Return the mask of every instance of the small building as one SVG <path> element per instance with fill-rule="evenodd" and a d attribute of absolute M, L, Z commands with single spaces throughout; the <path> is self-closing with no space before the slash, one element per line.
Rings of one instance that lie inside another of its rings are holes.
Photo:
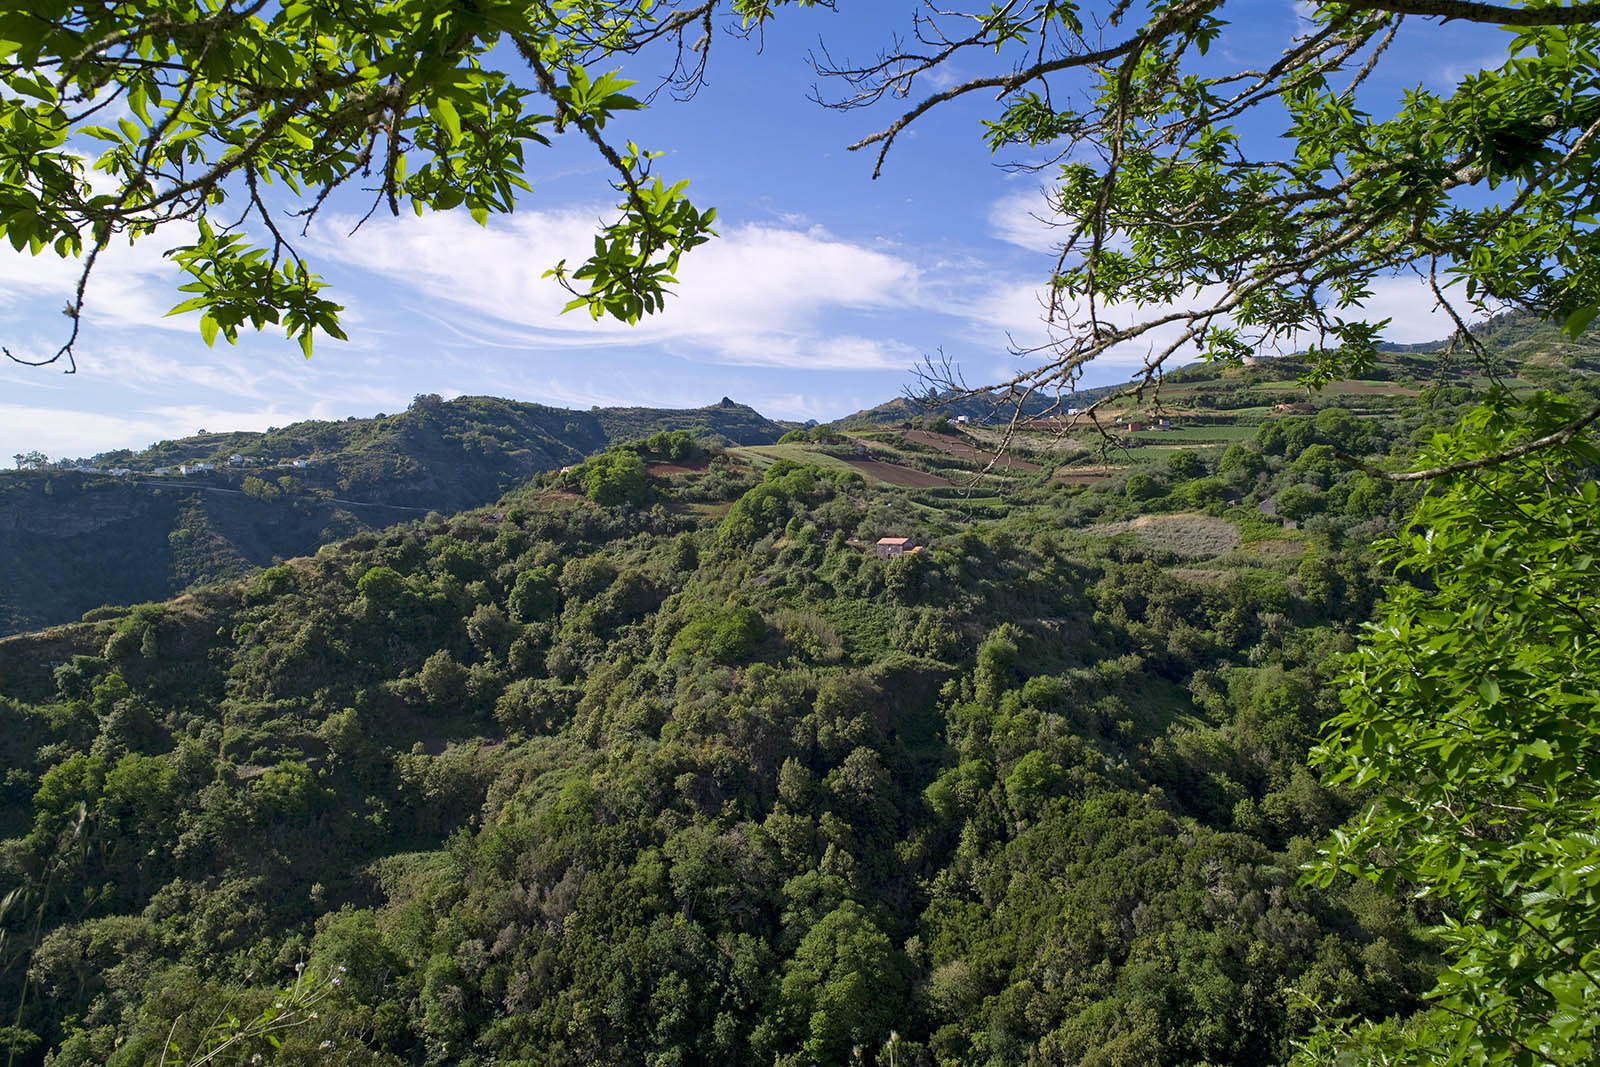
<path fill-rule="evenodd" d="M 182 474 L 186 476 L 194 474 L 214 471 L 216 468 L 214 464 L 201 462 L 192 464 L 181 465 L 179 469 Z"/>
<path fill-rule="evenodd" d="M 245 462 L 243 454 L 233 454 L 229 456 L 228 463 L 233 466 L 237 466 L 241 465 Z"/>
<path fill-rule="evenodd" d="M 885 559 L 895 558 L 913 550 L 912 539 L 903 537 L 898 538 L 884 537 L 876 541 L 875 552 L 878 558 Z"/>
<path fill-rule="evenodd" d="M 155 476 L 167 476 L 170 472 L 170 468 L 163 466 L 154 467 L 151 473 Z"/>
<path fill-rule="evenodd" d="M 1127 432 L 1132 433 L 1141 432 L 1147 428 L 1147 424 L 1142 421 L 1135 420 L 1129 422 L 1127 426 Z"/>
<path fill-rule="evenodd" d="M 965 425 L 969 423 L 969 416 L 965 415 L 958 415 L 954 421 L 958 424 Z"/>
<path fill-rule="evenodd" d="M 309 461 L 305 459 L 296 459 L 292 461 L 292 467 L 301 469 L 309 467 Z"/>

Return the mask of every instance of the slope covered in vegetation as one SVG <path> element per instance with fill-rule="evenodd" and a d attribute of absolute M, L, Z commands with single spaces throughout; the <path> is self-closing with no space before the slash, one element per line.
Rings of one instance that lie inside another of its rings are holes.
<path fill-rule="evenodd" d="M 1319 459 L 1338 418 L 1270 421 L 1216 457 L 1164 462 L 1147 497 L 1130 478 L 1085 487 L 1029 470 L 991 520 L 958 490 L 898 489 L 847 470 L 725 454 L 673 466 L 614 451 L 484 509 L 363 534 L 235 584 L 0 643 L 0 734 L 7 746 L 0 895 L 10 894 L 0 955 L 0 1001 L 20 1007 L 4 1038 L 27 1064 L 154 1063 L 169 1040 L 189 1054 L 218 1010 L 248 1018 L 304 965 L 339 979 L 316 1015 L 280 1033 L 279 1063 L 1025 1063 L 1029 1056 L 1103 1064 L 1279 1063 L 1319 1002 L 1378 1017 L 1413 1005 L 1435 966 L 1415 915 L 1371 887 L 1303 888 L 1296 868 L 1353 802 L 1303 766 L 1318 724 L 1336 709 L 1326 680 L 1378 589 L 1362 545 L 1405 499 Z M 1166 499 L 1169 513 L 1234 530 L 1211 547 L 1173 552 L 1122 521 Z M 1268 500 L 1307 478 L 1322 478 L 1322 508 L 1299 525 L 1226 498 Z M 915 538 L 924 551 L 880 560 L 871 542 L 890 533 Z M 1397 434 L 1379 427 L 1353 438 L 1370 454 L 1387 451 Z M 241 1064 L 267 1046 L 233 1045 Z"/>
<path fill-rule="evenodd" d="M 580 462 L 610 445 L 664 431 L 692 430 L 703 439 L 734 444 L 770 443 L 788 428 L 732 401 L 690 410 L 619 408 L 576 411 L 486 397 L 422 396 L 403 413 L 337 422 L 304 422 L 262 433 L 208 433 L 44 470 L 0 472 L 0 553 L 12 564 L 0 572 L 0 634 L 72 620 L 101 605 L 165 599 L 197 583 L 235 578 L 357 532 L 435 511 L 447 514 L 489 503 L 534 475 Z"/>

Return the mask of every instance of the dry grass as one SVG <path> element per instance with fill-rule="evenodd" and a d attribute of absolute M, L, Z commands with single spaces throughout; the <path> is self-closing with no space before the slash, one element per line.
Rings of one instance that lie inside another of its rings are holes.
<path fill-rule="evenodd" d="M 1289 560 L 1300 556 L 1305 550 L 1305 543 L 1299 540 L 1279 539 L 1263 539 L 1252 542 L 1242 551 L 1272 560 Z"/>
<path fill-rule="evenodd" d="M 1226 520 L 1205 515 L 1192 514 L 1146 515 L 1132 520 L 1098 525 L 1088 528 L 1087 533 L 1109 536 L 1129 532 L 1134 533 L 1142 544 L 1151 549 L 1191 559 L 1212 559 L 1238 549 L 1241 542 L 1239 531 Z"/>

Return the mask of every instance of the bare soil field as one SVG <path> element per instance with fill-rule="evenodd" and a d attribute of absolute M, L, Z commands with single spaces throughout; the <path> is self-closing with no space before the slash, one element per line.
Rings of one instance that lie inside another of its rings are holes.
<path fill-rule="evenodd" d="M 985 466 L 995 458 L 994 453 L 947 436 L 923 430 L 907 430 L 903 435 L 907 440 L 936 449 L 950 455 Z M 993 463 L 996 468 L 1029 471 L 1042 469 L 1036 464 L 1018 459 L 1008 454 L 1003 454 Z"/>
<path fill-rule="evenodd" d="M 953 484 L 941 477 L 925 472 L 881 461 L 858 459 L 844 459 L 843 461 L 870 477 L 895 486 L 914 488 L 946 487 Z"/>
<path fill-rule="evenodd" d="M 683 463 L 660 462 L 647 465 L 647 472 L 651 477 L 656 477 L 703 472 L 708 467 L 709 457 L 702 457 L 695 460 L 690 460 Z"/>

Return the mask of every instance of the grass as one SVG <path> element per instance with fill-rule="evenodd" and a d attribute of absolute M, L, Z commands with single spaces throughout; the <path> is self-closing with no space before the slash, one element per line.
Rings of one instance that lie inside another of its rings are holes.
<path fill-rule="evenodd" d="M 1132 532 L 1147 548 L 1190 559 L 1212 559 L 1237 549 L 1241 542 L 1240 532 L 1233 524 L 1224 519 L 1198 514 L 1176 514 L 1172 515 L 1146 515 L 1132 520 L 1097 525 L 1087 528 L 1086 533 L 1110 536 Z"/>
<path fill-rule="evenodd" d="M 1176 443 L 1165 445 L 1143 444 L 1123 450 L 1118 450 L 1115 454 L 1119 459 L 1140 460 L 1166 460 L 1183 447 L 1202 455 L 1208 455 L 1224 448 L 1222 443 L 1205 444 L 1195 443 L 1184 445 Z"/>
<path fill-rule="evenodd" d="M 1257 426 L 1222 425 L 1182 428 L 1162 431 L 1144 432 L 1128 435 L 1129 439 L 1142 444 L 1151 444 L 1163 442 L 1179 443 L 1230 442 L 1251 439 L 1257 434 Z"/>
<path fill-rule="evenodd" d="M 777 444 L 758 446 L 738 446 L 727 451 L 762 469 L 780 460 L 788 460 L 799 464 L 852 473 L 862 473 L 852 465 L 842 460 L 797 444 Z"/>

